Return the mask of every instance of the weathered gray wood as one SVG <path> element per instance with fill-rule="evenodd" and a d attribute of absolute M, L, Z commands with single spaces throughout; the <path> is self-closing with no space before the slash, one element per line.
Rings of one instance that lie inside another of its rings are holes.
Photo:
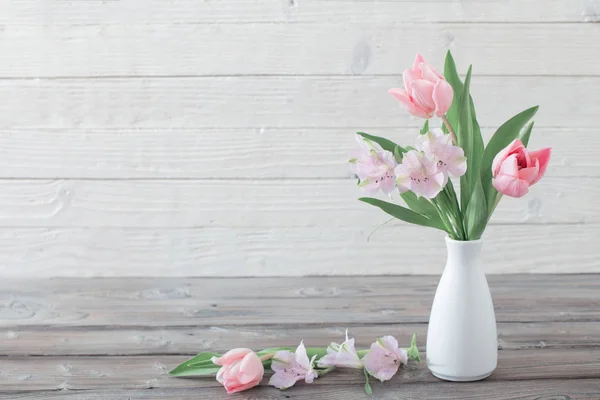
<path fill-rule="evenodd" d="M 281 391 L 266 387 L 255 388 L 249 392 L 240 393 L 235 396 L 235 400 L 276 400 L 299 399 L 330 400 L 462 400 L 470 399 L 482 400 L 598 400 L 600 396 L 600 379 L 581 379 L 559 380 L 546 379 L 534 381 L 500 382 L 484 381 L 465 384 L 448 383 L 424 384 L 406 384 L 401 381 L 373 385 L 374 394 L 370 396 L 363 392 L 362 384 L 356 381 L 341 386 L 333 385 L 299 385 L 287 391 Z M 50 400 L 66 398 L 70 400 L 145 400 L 149 399 L 166 400 L 196 400 L 200 399 L 221 400 L 228 400 L 234 397 L 227 395 L 222 388 L 181 388 L 161 389 L 148 390 L 70 390 L 46 391 L 19 393 L 0 394 L 1 400 Z"/>
<path fill-rule="evenodd" d="M 153 327 L 235 325 L 323 324 L 334 325 L 417 323 L 426 322 L 438 277 L 383 276 L 373 277 L 269 279 L 175 279 L 163 278 L 159 280 L 118 278 L 89 280 L 79 279 L 40 281 L 4 279 L 0 285 L 0 326 L 11 330 L 28 326 L 92 326 Z M 489 277 L 498 322 L 600 321 L 600 282 L 585 275 L 571 275 L 542 277 L 533 275 Z"/>
<path fill-rule="evenodd" d="M 0 180 L 0 227 L 28 226 L 33 227 L 161 227 L 174 228 L 207 227 L 255 228 L 260 227 L 367 227 L 385 216 L 379 210 L 356 200 L 365 193 L 356 186 L 356 179 L 258 180 L 239 181 L 225 180 L 96 180 L 90 181 L 68 180 Z M 520 199 L 506 199 L 497 209 L 490 224 L 536 223 L 600 223 L 596 199 L 600 198 L 600 178 L 548 177 L 540 184 L 533 187 L 528 195 Z M 382 194 L 378 194 L 383 200 L 390 200 Z M 397 197 L 394 202 L 403 203 Z"/>
<path fill-rule="evenodd" d="M 559 380 L 545 379 L 534 381 L 500 382 L 484 381 L 465 384 L 447 383 L 407 384 L 401 381 L 373 385 L 374 394 L 370 396 L 363 392 L 362 384 L 356 381 L 341 386 L 316 384 L 310 385 L 299 385 L 287 391 L 281 391 L 266 387 L 255 388 L 251 391 L 238 394 L 234 397 L 226 394 L 222 388 L 181 388 L 142 390 L 118 390 L 120 389 L 82 391 L 65 389 L 56 391 L 47 391 L 20 393 L 0 394 L 1 400 L 50 400 L 66 398 L 70 400 L 145 400 L 149 399 L 166 400 L 196 400 L 200 399 L 221 400 L 276 400 L 299 399 L 332 400 L 462 400 L 470 399 L 482 400 L 598 400 L 600 396 L 600 379 L 581 379 Z"/>
<path fill-rule="evenodd" d="M 389 217 L 365 205 L 362 212 L 373 214 L 373 221 L 369 226 L 337 227 L 256 228 L 218 227 L 177 228 L 27 228 L 9 227 L 0 229 L 0 275 L 5 277 L 102 276 L 281 276 L 330 275 L 441 274 L 446 258 L 443 232 L 394 221 L 381 228 L 368 240 L 370 234 Z M 575 273 L 600 271 L 599 250 L 592 246 L 600 233 L 600 225 L 570 224 L 528 225 L 491 225 L 486 229 L 483 263 L 486 273 Z"/>
<path fill-rule="evenodd" d="M 217 24 L 205 25 L 170 24 L 154 25 L 95 25 L 14 27 L 4 30 L 0 44 L 0 77 L 17 77 L 182 76 L 271 74 L 276 75 L 366 75 L 397 74 L 412 65 L 416 52 L 423 52 L 425 58 L 442 69 L 445 53 L 450 47 L 457 62 L 459 71 L 464 71 L 473 63 L 478 75 L 600 75 L 596 56 L 600 51 L 600 37 L 594 24 L 459 24 L 437 23 L 398 24 L 395 20 L 392 24 L 355 23 L 311 25 L 309 30 L 305 24 L 238 24 L 225 27 Z"/>
<path fill-rule="evenodd" d="M 402 84 L 400 70 L 396 76 L 280 76 L 139 78 L 31 80 L 33 79 L 0 80 L 0 128 L 149 128 L 217 127 L 222 128 L 245 127 L 322 127 L 367 126 L 393 127 L 422 126 L 422 120 L 411 116 L 387 93 L 388 89 Z M 517 76 L 508 78 L 504 76 L 478 76 L 475 68 L 471 91 L 477 105 L 477 118 L 482 125 L 499 125 L 520 111 L 535 105 L 541 105 L 536 118 L 536 126 L 593 127 L 600 112 L 600 77 Z"/>
<path fill-rule="evenodd" d="M 490 2 L 455 0 L 419 1 L 305 0 L 301 1 L 279 0 L 221 0 L 213 2 L 185 0 L 167 3 L 160 0 L 122 0 L 117 2 L 85 0 L 57 0 L 50 2 L 42 0 L 1 0 L 0 5 L 4 13 L 0 14 L 0 24 L 9 26 L 80 25 L 91 25 L 122 24 L 126 25 L 190 23 L 199 24 L 221 24 L 266 22 L 275 23 L 310 23 L 319 24 L 342 23 L 367 23 L 372 24 L 453 21 L 476 22 L 593 22 L 599 19 L 600 9 L 596 0 L 545 0 L 542 7 L 539 0 L 511 0 Z"/>
<path fill-rule="evenodd" d="M 170 388 L 212 388 L 221 386 L 214 378 L 179 379 L 168 376 L 167 371 L 186 359 L 180 356 L 73 357 L 45 357 L 35 358 L 34 364 L 31 357 L 7 357 L 1 359 L 2 383 L 0 392 L 15 391 L 22 391 L 25 384 L 28 390 L 85 389 L 87 390 Z M 500 351 L 498 367 L 487 381 L 512 381 L 542 379 L 600 379 L 600 349 L 585 348 L 581 349 L 558 349 L 507 351 Z M 424 364 L 410 363 L 394 377 L 394 382 L 436 384 L 440 382 L 437 378 L 433 377 Z M 362 371 L 350 370 L 340 370 L 328 375 L 326 379 L 318 380 L 319 385 L 342 385 L 355 384 L 361 381 Z"/>
<path fill-rule="evenodd" d="M 241 345 L 258 350 L 267 345 L 271 347 L 293 346 L 301 338 L 312 346 L 326 345 L 333 341 L 339 342 L 343 339 L 346 327 L 355 339 L 357 347 L 368 348 L 374 339 L 385 334 L 392 334 L 404 345 L 416 332 L 419 349 L 425 350 L 427 324 L 423 323 L 409 324 L 341 325 L 312 326 L 292 325 L 249 326 L 169 327 L 113 328 L 109 326 L 99 328 L 89 327 L 73 328 L 57 326 L 46 327 L 0 328 L 0 356 L 64 356 L 87 355 L 191 355 L 204 351 L 214 351 L 223 352 Z M 498 323 L 499 349 L 506 350 L 600 347 L 600 324 L 596 322 L 539 322 L 535 323 Z"/>
<path fill-rule="evenodd" d="M 234 178 L 238 180 L 250 178 L 346 178 L 351 175 L 347 162 L 349 152 L 355 145 L 353 132 L 364 131 L 389 138 L 402 145 L 413 144 L 419 130 L 415 127 L 381 128 L 360 126 L 342 128 L 285 128 L 255 127 L 224 129 L 219 128 L 173 129 L 148 128 L 144 129 L 125 128 L 109 129 L 105 128 L 89 129 L 82 128 L 48 129 L 0 129 L 0 178 L 153 178 Z M 566 127 L 562 128 L 540 127 L 536 124 L 530 142 L 530 148 L 553 147 L 552 162 L 546 173 L 546 177 L 598 176 L 600 172 L 600 160 L 596 155 L 600 150 L 597 127 L 580 128 Z M 498 127 L 486 125 L 481 128 L 486 143 Z M 205 138 L 219 138 L 217 142 Z M 265 157 L 266 153 L 277 157 Z"/>

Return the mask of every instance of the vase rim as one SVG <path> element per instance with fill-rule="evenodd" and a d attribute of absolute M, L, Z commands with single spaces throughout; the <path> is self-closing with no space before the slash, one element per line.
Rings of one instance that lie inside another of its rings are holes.
<path fill-rule="evenodd" d="M 447 243 L 459 244 L 462 245 L 475 244 L 479 244 L 483 242 L 483 240 L 482 238 L 475 240 L 457 240 L 453 239 L 448 236 L 446 236 L 445 239 Z"/>

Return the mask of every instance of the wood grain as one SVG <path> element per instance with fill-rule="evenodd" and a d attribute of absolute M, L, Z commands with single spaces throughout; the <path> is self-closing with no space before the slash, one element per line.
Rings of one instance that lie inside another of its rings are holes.
<path fill-rule="evenodd" d="M 31 372 L 31 357 L 9 357 L 2 359 L 3 385 L 1 391 L 18 391 L 23 389 L 23 384 L 26 380 L 27 390 L 45 390 L 68 389 L 72 390 L 176 388 L 223 388 L 213 378 L 185 379 L 178 379 L 168 376 L 167 372 L 186 358 L 179 356 L 74 357 L 43 357 L 36 361 L 35 373 Z M 600 379 L 600 349 L 572 349 L 566 350 L 554 349 L 550 350 L 537 350 L 503 351 L 499 352 L 498 367 L 486 382 L 545 379 L 549 376 L 555 379 Z M 424 364 L 410 364 L 403 368 L 393 381 L 408 384 L 418 383 L 439 384 L 439 380 L 431 375 Z M 326 379 L 315 381 L 314 386 L 356 385 L 360 380 L 361 372 L 353 370 L 341 370 L 328 375 Z"/>
<path fill-rule="evenodd" d="M 273 400 L 296 399 L 333 400 L 341 399 L 348 400 L 366 400 L 374 398 L 382 400 L 479 400 L 484 392 L 486 400 L 597 400 L 600 396 L 600 379 L 580 379 L 560 380 L 545 379 L 530 381 L 503 382 L 481 381 L 462 385 L 454 383 L 418 384 L 406 384 L 401 381 L 374 385 L 374 396 L 368 396 L 363 391 L 362 384 L 355 381 L 344 386 L 330 385 L 307 385 L 299 386 L 287 391 L 279 391 L 272 388 L 260 387 L 248 392 L 237 394 L 235 399 L 246 400 Z M 23 393 L 14 392 L 0 396 L 4 400 L 49 400 L 67 398 L 71 400 L 142 400 L 152 399 L 173 400 L 197 400 L 199 396 L 213 400 L 230 400 L 232 395 L 227 395 L 222 388 L 172 388 L 166 389 L 154 388 L 150 390 L 131 389 L 89 390 L 84 391 L 64 389 L 53 391 L 35 391 Z"/>
<path fill-rule="evenodd" d="M 368 22 L 348 24 L 286 24 L 196 25 L 171 24 L 167 25 L 96 25 L 12 27 L 4 30 L 0 44 L 0 77 L 26 77 L 177 76 L 246 75 L 262 74 L 275 75 L 395 75 L 412 65 L 416 53 L 420 52 L 441 71 L 446 50 L 452 50 L 460 71 L 466 71 L 470 63 L 474 65 L 477 75 L 600 75 L 596 54 L 600 53 L 600 33 L 594 24 L 425 24 L 421 22 L 399 24 L 395 21 L 385 25 Z"/>
<path fill-rule="evenodd" d="M 0 229 L 0 275 L 5 277 L 94 276 L 292 276 L 342 274 L 346 275 L 421 274 L 441 274 L 445 260 L 445 250 L 443 244 L 443 232 L 396 222 L 380 228 L 368 242 L 367 237 L 386 219 L 381 213 L 371 226 L 319 228 L 131 228 L 31 228 L 13 227 Z M 484 263 L 487 273 L 506 273 L 533 272 L 538 273 L 599 272 L 598 250 L 592 246 L 598 234 L 599 225 L 498 225 L 488 227 L 485 238 Z"/>
<path fill-rule="evenodd" d="M 354 179 L 333 180 L 321 179 L 317 180 L 208 180 L 204 181 L 182 180 L 138 181 L 134 180 L 101 181 L 42 181 L 0 180 L 0 226 L 63 227 L 150 227 L 187 228 L 191 227 L 248 228 L 276 227 L 281 228 L 304 227 L 367 227 L 389 218 L 378 209 L 356 200 L 365 194 L 357 187 Z M 507 199 L 498 207 L 491 224 L 540 223 L 600 223 L 595 199 L 600 197 L 600 177 L 594 178 L 546 178 L 542 184 L 534 186 L 528 196 L 520 199 Z M 393 202 L 404 204 L 398 197 Z M 388 201 L 386 197 L 375 195 Z"/>
<path fill-rule="evenodd" d="M 142 327 L 206 327 L 227 325 L 242 326 L 293 324 L 315 326 L 326 325 L 399 324 L 426 323 L 438 277 L 385 276 L 377 277 L 295 278 L 293 290 L 288 280 L 279 278 L 199 279 L 125 279 L 121 278 L 90 280 L 81 279 L 51 280 L 48 285 L 42 280 L 37 283 L 31 280 L 3 280 L 0 292 L 0 326 L 12 332 L 18 332 L 21 327 L 128 327 L 133 329 Z M 509 276 L 509 280 L 501 276 L 490 276 L 490 285 L 495 304 L 497 322 L 555 322 L 600 321 L 600 284 L 585 275 L 558 275 L 547 279 L 529 275 Z M 56 286 L 49 291 L 43 287 L 51 287 L 54 282 Z M 13 339 L 18 343 L 18 334 Z"/>
<path fill-rule="evenodd" d="M 425 351 L 427 324 L 423 323 L 402 324 L 303 326 L 276 325 L 236 326 L 227 325 L 206 327 L 166 326 L 132 328 L 122 327 L 91 327 L 71 328 L 58 325 L 50 327 L 36 326 L 0 329 L 0 356 L 63 356 L 100 355 L 121 356 L 144 355 L 160 356 L 165 355 L 193 355 L 203 351 L 225 352 L 243 343 L 248 348 L 258 349 L 265 346 L 276 347 L 293 346 L 299 337 L 312 346 L 326 345 L 333 341 L 339 342 L 344 336 L 346 327 L 355 338 L 357 348 L 368 348 L 374 339 L 384 334 L 392 334 L 404 344 L 416 332 L 420 350 Z M 498 324 L 499 349 L 508 350 L 600 347 L 600 324 L 596 322 L 580 322 L 575 323 L 569 322 L 503 323 Z"/>
<path fill-rule="evenodd" d="M 140 128 L 217 127 L 222 128 L 245 127 L 344 127 L 369 126 L 392 127 L 422 125 L 422 121 L 408 115 L 386 92 L 389 88 L 402 84 L 399 76 L 362 77 L 303 76 L 297 77 L 247 77 L 143 78 L 28 80 L 0 80 L 0 129 L 23 128 Z M 594 127 L 600 110 L 600 77 L 480 77 L 475 69 L 472 92 L 477 106 L 478 119 L 482 125 L 493 125 L 502 123 L 515 114 L 536 104 L 541 106 L 536 118 L 537 126 Z"/>
<path fill-rule="evenodd" d="M 481 382 L 464 385 L 449 383 L 434 385 L 406 385 L 402 383 L 378 387 L 375 398 L 389 400 L 455 400 L 478 399 L 483 391 L 486 395 L 486 400 L 564 400 L 597 400 L 599 395 L 597 388 L 600 384 L 599 380 L 545 380 L 543 381 L 532 381 L 512 382 L 508 385 L 501 382 Z M 70 399 L 83 400 L 120 400 L 125 398 L 133 400 L 144 399 L 161 399 L 196 400 L 200 394 L 212 400 L 225 400 L 231 397 L 225 394 L 221 388 L 198 389 L 189 388 L 167 390 L 155 389 L 148 391 L 133 390 L 77 391 L 61 390 L 57 392 L 34 392 L 22 394 L 10 394 L 8 398 L 0 395 L 0 399 L 53 399 L 65 396 Z M 368 399 L 373 398 L 363 393 L 361 385 L 356 384 L 348 387 L 327 386 L 295 388 L 293 392 L 280 392 L 270 388 L 255 389 L 250 393 L 237 394 L 237 399 L 254 400 L 272 400 L 296 398 L 308 398 L 318 400 L 344 399 L 349 400 Z"/>
<path fill-rule="evenodd" d="M 116 2 L 103 2 L 91 0 L 80 0 L 76 1 L 60 0 L 48 3 L 42 0 L 22 0 L 18 1 L 2 0 L 0 6 L 3 10 L 0 20 L 0 24 L 21 26 L 122 24 L 126 25 L 145 24 L 179 24 L 184 23 L 207 24 L 255 23 L 259 22 L 282 23 L 330 23 L 341 22 L 381 24 L 388 23 L 457 21 L 464 22 L 482 21 L 501 22 L 596 22 L 600 14 L 598 3 L 594 0 L 547 0 L 540 7 L 540 2 L 535 0 L 518 1 L 512 0 L 488 2 L 451 0 L 447 1 L 393 1 L 329 0 L 325 1 L 313 0 L 296 1 L 282 0 L 223 0 L 212 2 L 181 0 L 167 4 L 160 0 L 147 0 L 140 6 L 140 0 L 124 0 Z"/>
<path fill-rule="evenodd" d="M 347 162 L 349 152 L 354 146 L 353 133 L 360 130 L 389 138 L 401 144 L 411 144 L 415 139 L 417 128 L 383 128 L 358 126 L 345 128 L 243 128 L 221 129 L 217 128 L 175 129 L 146 128 L 98 129 L 73 128 L 57 129 L 0 129 L 0 178 L 114 178 L 118 179 L 141 178 L 145 179 L 170 178 L 233 178 L 237 179 L 256 178 L 343 178 L 351 176 Z M 596 157 L 598 132 L 598 128 L 548 128 L 535 126 L 530 143 L 530 148 L 553 147 L 552 163 L 546 172 L 546 176 L 576 177 L 581 176 L 600 176 L 600 160 Z M 483 126 L 482 130 L 486 143 L 498 127 Z"/>

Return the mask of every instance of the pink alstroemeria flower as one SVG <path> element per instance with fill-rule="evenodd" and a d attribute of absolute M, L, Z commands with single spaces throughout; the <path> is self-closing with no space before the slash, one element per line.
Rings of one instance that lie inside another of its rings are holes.
<path fill-rule="evenodd" d="M 363 369 L 363 364 L 359 357 L 355 348 L 355 342 L 354 338 L 350 339 L 348 337 L 348 332 L 346 329 L 346 340 L 341 345 L 334 342 L 333 341 L 327 349 L 327 355 L 321 358 L 318 362 L 318 367 L 344 367 L 360 369 Z"/>
<path fill-rule="evenodd" d="M 229 351 L 219 358 L 212 357 L 213 364 L 221 366 L 216 377 L 217 381 L 223 385 L 229 394 L 243 391 L 256 386 L 261 382 L 264 372 L 264 368 L 262 362 L 256 353 L 249 349 L 243 348 L 237 348 Z"/>
<path fill-rule="evenodd" d="M 551 154 L 551 148 L 545 148 L 537 151 L 529 152 L 520 140 L 516 139 L 508 146 L 497 154 L 493 161 L 492 168 L 493 177 L 492 182 L 493 186 L 501 193 L 511 197 L 521 197 L 528 193 L 529 187 L 535 184 L 541 179 L 545 172 L 549 162 Z"/>
<path fill-rule="evenodd" d="M 413 116 L 430 119 L 434 114 L 439 117 L 444 116 L 452 104 L 453 94 L 453 90 L 450 84 L 429 64 L 424 60 L 421 54 L 417 54 L 412 69 L 404 70 L 403 76 L 405 89 L 397 88 L 391 88 L 388 93 L 402 103 Z"/>
<path fill-rule="evenodd" d="M 444 133 L 440 128 L 435 128 L 430 131 L 418 137 L 416 143 L 416 148 L 428 154 L 433 154 L 437 159 L 438 169 L 445 174 L 446 177 L 459 177 L 465 174 L 467 169 L 467 160 L 464 155 L 464 151 L 461 147 L 453 145 L 451 135 Z"/>
<path fill-rule="evenodd" d="M 306 349 L 302 341 L 294 352 L 284 350 L 276 352 L 273 358 L 271 368 L 275 373 L 270 379 L 269 384 L 280 389 L 286 389 L 292 386 L 299 380 L 305 380 L 306 383 L 312 383 L 314 379 L 318 377 L 318 373 L 314 369 L 314 362 L 316 355 L 310 360 L 307 355 Z"/>
<path fill-rule="evenodd" d="M 380 145 L 356 134 L 356 140 L 360 146 L 351 153 L 352 172 L 357 175 L 360 181 L 359 186 L 364 188 L 367 193 L 375 193 L 381 189 L 385 194 L 389 195 L 394 191 L 395 187 L 394 181 L 395 181 L 394 169 L 397 165 L 394 156 L 391 152 L 382 149 Z"/>
<path fill-rule="evenodd" d="M 403 349 L 399 348 L 397 340 L 392 336 L 384 336 L 371 345 L 370 351 L 363 357 L 365 368 L 370 375 L 378 379 L 382 382 L 390 379 L 397 373 L 400 364 L 407 364 L 408 360 L 407 352 Z"/>
<path fill-rule="evenodd" d="M 437 196 L 446 184 L 447 180 L 443 172 L 441 172 L 437 165 L 438 161 L 436 157 L 416 150 L 411 150 L 404 154 L 402 161 L 395 169 L 396 180 L 396 184 L 400 192 L 403 193 L 410 190 L 419 196 L 431 199 Z"/>

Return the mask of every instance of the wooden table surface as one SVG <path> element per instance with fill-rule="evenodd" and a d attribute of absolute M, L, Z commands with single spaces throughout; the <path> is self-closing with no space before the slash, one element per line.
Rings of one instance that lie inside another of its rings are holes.
<path fill-rule="evenodd" d="M 378 336 L 392 334 L 407 346 L 413 332 L 417 332 L 420 348 L 424 351 L 428 316 L 438 278 L 429 276 L 267 278 L 151 278 L 4 280 L 0 284 L 0 399 L 171 399 L 175 400 L 222 399 L 305 399 L 328 400 L 386 399 L 419 400 L 439 399 L 534 400 L 600 399 L 600 275 L 506 275 L 489 277 L 495 305 L 499 336 L 499 367 L 487 380 L 475 383 L 447 383 L 434 378 L 423 363 L 410 365 L 385 384 L 374 383 L 372 397 L 363 393 L 363 377 L 360 371 L 335 371 L 311 385 L 300 384 L 286 391 L 263 386 L 238 395 L 228 396 L 214 378 L 180 379 L 169 377 L 166 372 L 193 354 L 208 350 L 223 352 L 233 347 L 295 346 L 302 338 L 308 346 L 324 346 L 343 337 L 346 328 L 356 337 L 357 347 L 365 348 Z"/>

